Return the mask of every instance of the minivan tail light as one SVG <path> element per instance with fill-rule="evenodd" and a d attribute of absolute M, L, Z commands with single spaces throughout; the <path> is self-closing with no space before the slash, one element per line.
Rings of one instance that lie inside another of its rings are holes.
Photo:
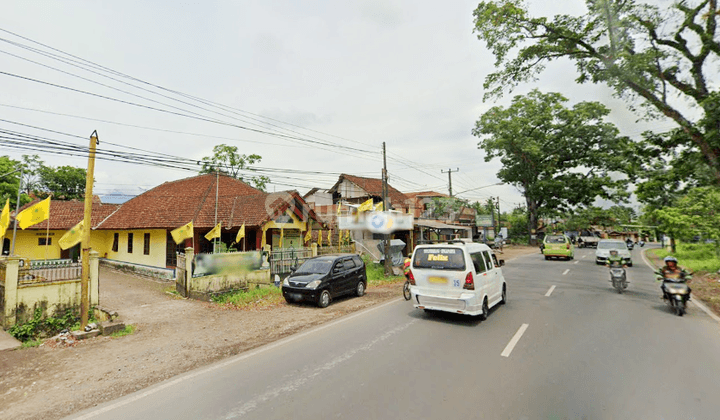
<path fill-rule="evenodd" d="M 465 281 L 463 287 L 463 289 L 470 290 L 474 290 L 474 283 L 473 279 L 472 272 L 468 272 L 466 276 Z"/>
<path fill-rule="evenodd" d="M 570 249 L 570 245 L 568 242 L 566 245 L 566 249 L 570 250 L 568 249 Z"/>
<path fill-rule="evenodd" d="M 408 270 L 408 280 L 411 285 L 416 285 L 414 276 L 411 270 Z"/>

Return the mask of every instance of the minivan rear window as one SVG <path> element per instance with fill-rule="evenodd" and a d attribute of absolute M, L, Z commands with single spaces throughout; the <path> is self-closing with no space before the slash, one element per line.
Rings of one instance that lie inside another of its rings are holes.
<path fill-rule="evenodd" d="M 463 250 L 458 248 L 423 248 L 416 250 L 413 266 L 415 268 L 437 269 L 446 270 L 465 270 L 465 262 Z"/>
<path fill-rule="evenodd" d="M 560 243 L 558 244 L 566 243 L 565 237 L 563 236 L 547 236 L 545 240 L 546 243 Z"/>

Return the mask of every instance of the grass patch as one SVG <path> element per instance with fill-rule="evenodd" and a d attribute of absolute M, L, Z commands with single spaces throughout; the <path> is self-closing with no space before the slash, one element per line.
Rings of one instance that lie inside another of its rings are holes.
<path fill-rule="evenodd" d="M 130 325 L 126 325 L 124 329 L 113 333 L 109 336 L 114 337 L 120 337 L 128 335 L 133 334 L 136 328 L 134 325 L 128 324 Z"/>
<path fill-rule="evenodd" d="M 371 259 L 366 256 L 363 256 L 366 266 L 366 270 L 368 281 L 368 286 L 379 286 L 379 285 L 395 283 L 400 281 L 404 281 L 405 279 L 404 275 L 396 276 L 392 276 L 386 277 L 384 274 L 384 267 L 382 264 L 374 263 Z"/>
<path fill-rule="evenodd" d="M 43 342 L 43 340 L 31 340 L 22 343 L 21 348 L 29 348 L 36 347 L 40 346 Z"/>
<path fill-rule="evenodd" d="M 720 258 L 716 255 L 714 244 L 688 243 L 678 243 L 676 246 L 677 253 L 673 254 L 679 261 L 679 265 L 693 272 L 706 272 L 713 273 L 720 270 Z M 666 249 L 653 249 L 648 251 L 661 259 L 672 254 Z"/>
<path fill-rule="evenodd" d="M 276 287 L 266 287 L 262 288 L 249 289 L 246 291 L 237 291 L 220 294 L 213 297 L 211 301 L 223 306 L 230 306 L 238 308 L 273 306 L 282 303 L 283 299 L 281 289 Z"/>

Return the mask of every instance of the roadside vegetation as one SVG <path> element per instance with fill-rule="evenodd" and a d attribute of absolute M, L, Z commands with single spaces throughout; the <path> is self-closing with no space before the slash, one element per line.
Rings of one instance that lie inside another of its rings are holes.
<path fill-rule="evenodd" d="M 363 259 L 366 265 L 366 270 L 368 281 L 368 287 L 373 286 L 378 286 L 386 284 L 390 284 L 402 281 L 404 281 L 404 275 L 396 276 L 392 275 L 392 276 L 385 277 L 384 272 L 384 266 L 381 264 L 373 262 L 368 256 L 362 256 Z"/>
<path fill-rule="evenodd" d="M 23 347 L 32 347 L 40 344 L 41 340 L 56 335 L 65 329 L 72 330 L 76 330 L 80 329 L 80 317 L 78 312 L 67 310 L 61 317 L 43 317 L 43 312 L 41 308 L 37 308 L 34 313 L 33 318 L 23 323 L 19 323 L 11 327 L 7 332 L 20 341 L 24 343 Z M 94 316 L 91 316 L 89 322 L 95 322 Z M 36 345 L 31 343 L 37 342 Z"/>
<path fill-rule="evenodd" d="M 284 302 L 282 295 L 281 289 L 277 287 L 269 287 L 265 288 L 258 288 L 229 292 L 216 295 L 212 298 L 212 302 L 224 307 L 231 308 L 242 309 L 274 306 Z"/>
<path fill-rule="evenodd" d="M 133 334 L 136 328 L 134 325 L 130 324 L 126 325 L 124 329 L 111 334 L 110 336 L 114 338 L 116 337 L 120 337 L 128 335 Z"/>

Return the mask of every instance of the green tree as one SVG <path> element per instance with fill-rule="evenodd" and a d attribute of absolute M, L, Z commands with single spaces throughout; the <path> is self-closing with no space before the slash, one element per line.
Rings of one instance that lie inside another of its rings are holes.
<path fill-rule="evenodd" d="M 199 174 L 215 173 L 215 171 L 219 171 L 249 184 L 260 190 L 265 191 L 267 185 L 270 181 L 269 177 L 261 175 L 246 177 L 241 171 L 254 171 L 250 166 L 261 161 L 262 157 L 256 154 L 247 155 L 239 154 L 237 146 L 230 146 L 223 144 L 214 146 L 212 156 L 202 158 L 202 168 Z"/>
<path fill-rule="evenodd" d="M 496 176 L 504 182 L 516 186 L 525 196 L 530 231 L 537 229 L 539 215 L 552 215 L 579 205 L 589 205 L 597 196 L 617 201 L 626 198 L 627 194 L 624 190 L 628 180 L 611 178 L 607 171 L 625 170 L 625 159 L 633 142 L 618 137 L 618 129 L 612 124 L 603 121 L 610 111 L 598 102 L 582 102 L 569 109 L 563 105 L 568 100 L 558 93 L 544 93 L 534 90 L 526 96 L 516 96 L 508 108 L 494 107 L 480 117 L 472 133 L 483 139 L 478 146 L 486 151 L 486 162 L 498 156 L 503 166 Z"/>
<path fill-rule="evenodd" d="M 474 12 L 476 33 L 496 57 L 496 71 L 485 78 L 486 98 L 501 95 L 504 90 L 514 88 L 520 83 L 534 80 L 550 61 L 565 58 L 575 63 L 578 75 L 576 82 L 603 83 L 614 89 L 617 96 L 627 100 L 632 110 L 637 103 L 645 108 L 647 117 L 665 116 L 677 123 L 683 136 L 677 136 L 678 144 L 695 154 L 709 170 L 715 184 L 720 184 L 720 135 L 717 128 L 720 117 L 717 85 L 707 82 L 717 76 L 717 60 L 720 56 L 720 42 L 716 34 L 717 22 L 720 17 L 717 0 L 698 1 L 691 5 L 686 1 L 677 1 L 667 10 L 629 0 L 587 0 L 588 12 L 580 16 L 558 15 L 551 18 L 530 16 L 523 0 L 482 1 Z M 686 111 L 688 105 L 699 112 L 696 118 Z"/>
<path fill-rule="evenodd" d="M 37 195 L 43 197 L 52 194 L 53 199 L 63 199 L 67 200 L 84 198 L 85 193 L 87 172 L 85 169 L 71 166 L 52 167 L 43 165 L 38 168 L 39 180 L 38 185 L 39 189 Z"/>
<path fill-rule="evenodd" d="M 715 240 L 716 250 L 720 255 L 720 190 L 716 187 L 699 187 L 693 189 L 679 199 L 675 205 L 654 210 L 653 214 L 654 218 L 659 224 L 659 228 L 673 239 L 671 242 L 672 252 L 675 252 L 675 239 L 687 239 L 697 235 Z"/>

